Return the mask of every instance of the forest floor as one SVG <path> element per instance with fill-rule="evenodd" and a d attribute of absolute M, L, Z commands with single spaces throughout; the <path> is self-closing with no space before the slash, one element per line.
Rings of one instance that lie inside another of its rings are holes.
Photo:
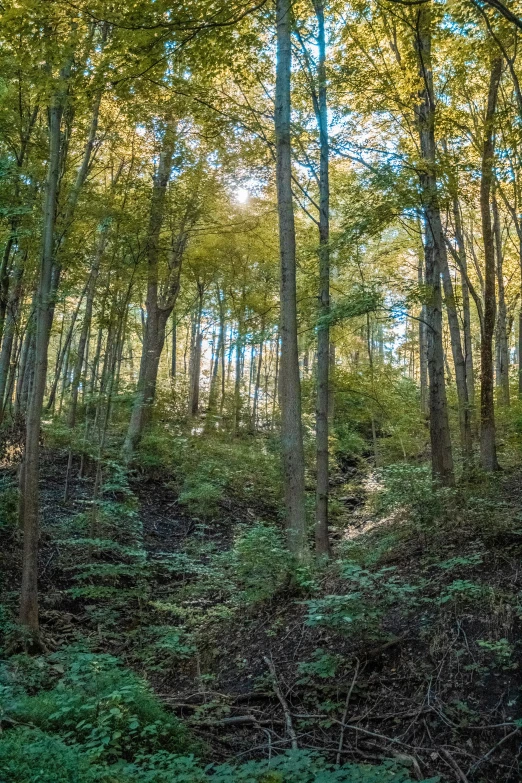
<path fill-rule="evenodd" d="M 433 530 L 413 524 L 406 515 L 393 514 L 377 522 L 363 503 L 349 513 L 350 525 L 337 539 L 341 560 L 330 567 L 280 583 L 269 596 L 236 602 L 226 559 L 234 542 L 233 524 L 226 518 L 203 525 L 180 510 L 175 491 L 159 477 L 142 473 L 131 480 L 132 519 L 139 520 L 144 555 L 139 566 L 126 551 L 102 553 L 97 560 L 107 569 L 104 577 L 84 563 L 83 590 L 75 590 L 75 550 L 63 535 L 92 509 L 93 475 L 79 479 L 75 470 L 68 502 L 63 502 L 67 452 L 45 451 L 42 481 L 42 540 L 40 571 L 43 639 L 49 651 L 88 638 L 92 651 L 110 652 L 147 677 L 162 701 L 191 727 L 211 761 L 263 757 L 294 745 L 327 753 L 332 760 L 380 760 L 391 757 L 402 759 L 416 779 L 439 773 L 444 781 L 520 781 L 522 657 L 520 630 L 522 575 L 522 487 L 520 473 L 502 473 L 489 493 L 464 504 L 455 503 Z M 16 602 L 20 569 L 20 534 L 16 529 L 3 527 L 0 562 L 5 581 L 11 588 L 7 601 Z M 128 502 L 129 488 L 105 492 L 108 517 L 118 503 Z M 152 643 L 161 625 L 179 632 Z M 219 553 L 223 557 L 221 573 L 209 564 Z M 3 477 L 14 475 L 15 467 L 6 466 Z"/>

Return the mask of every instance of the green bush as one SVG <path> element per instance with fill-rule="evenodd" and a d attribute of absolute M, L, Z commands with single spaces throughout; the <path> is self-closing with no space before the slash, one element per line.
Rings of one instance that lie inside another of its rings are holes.
<path fill-rule="evenodd" d="M 336 768 L 316 755 L 305 752 L 294 752 L 275 757 L 269 761 L 250 761 L 240 766 L 224 765 L 203 767 L 191 756 L 178 756 L 163 752 L 150 756 L 138 756 L 132 764 L 119 763 L 107 766 L 96 762 L 80 745 L 67 745 L 57 737 L 46 734 L 36 729 L 15 729 L 0 737 L 0 766 L 2 783 L 409 783 L 410 779 L 407 773 L 391 762 L 376 766 L 351 764 Z M 437 783 L 434 778 L 422 783 Z"/>
<path fill-rule="evenodd" d="M 18 506 L 19 492 L 16 483 L 11 479 L 3 476 L 0 480 L 0 530 L 3 528 L 11 528 L 15 527 L 18 521 Z"/>
<path fill-rule="evenodd" d="M 102 767 L 92 763 L 78 745 L 67 745 L 60 739 L 35 729 L 22 729 L 10 730 L 0 738 L 0 783 L 116 783 L 117 779 L 106 774 Z"/>
<path fill-rule="evenodd" d="M 417 603 L 417 593 L 422 585 L 412 585 L 401 582 L 393 567 L 384 567 L 374 573 L 354 563 L 347 563 L 342 566 L 342 575 L 352 590 L 344 594 L 329 595 L 322 598 L 313 599 L 306 602 L 308 609 L 307 624 L 311 626 L 325 626 L 346 634 L 363 636 L 367 638 L 379 638 L 383 633 L 381 625 L 386 612 L 393 606 L 399 605 L 406 610 L 412 609 Z"/>
<path fill-rule="evenodd" d="M 376 495 L 375 500 L 376 511 L 383 515 L 395 512 L 405 512 L 410 520 L 424 531 L 429 530 L 434 523 L 444 517 L 447 512 L 451 502 L 457 496 L 454 489 L 437 486 L 433 481 L 430 467 L 426 465 L 418 466 L 405 463 L 398 463 L 380 470 L 378 475 L 382 482 L 382 487 Z"/>
<path fill-rule="evenodd" d="M 285 547 L 282 535 L 276 528 L 265 525 L 260 524 L 241 532 L 235 541 L 232 554 L 235 577 L 243 590 L 248 601 L 264 600 L 270 597 L 280 589 L 288 579 L 291 565 L 291 556 Z"/>
<path fill-rule="evenodd" d="M 112 655 L 71 652 L 64 654 L 51 656 L 51 661 L 64 669 L 63 677 L 51 690 L 41 690 L 33 696 L 24 692 L 14 695 L 8 715 L 20 723 L 28 723 L 44 731 L 59 734 L 64 740 L 80 743 L 96 757 L 115 759 L 126 756 L 130 747 L 152 753 L 160 748 L 181 752 L 190 746 L 187 733 L 179 721 L 165 710 L 144 681 L 128 670 L 123 669 Z"/>
<path fill-rule="evenodd" d="M 193 515 L 205 520 L 213 518 L 220 512 L 228 511 L 233 507 L 239 513 L 246 508 L 255 510 L 257 515 L 264 518 L 274 517 L 279 513 L 281 492 L 280 461 L 269 439 L 261 437 L 231 438 L 230 434 L 214 432 L 205 436 L 178 433 L 170 434 L 164 431 L 152 430 L 143 438 L 138 457 L 143 467 L 167 469 L 173 477 L 173 485 L 179 496 L 179 504 Z"/>

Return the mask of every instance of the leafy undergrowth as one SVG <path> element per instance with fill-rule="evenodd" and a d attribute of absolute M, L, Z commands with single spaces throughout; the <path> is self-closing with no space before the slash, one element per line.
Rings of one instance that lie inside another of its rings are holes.
<path fill-rule="evenodd" d="M 47 453 L 41 571 L 43 639 L 49 651 L 37 658 L 13 653 L 21 637 L 13 621 L 20 545 L 13 512 L 16 496 L 6 473 L 2 504 L 5 601 L 1 623 L 5 663 L 2 677 L 2 735 L 0 739 L 0 780 L 5 783 L 117 781 L 244 781 L 266 783 L 357 781 L 368 783 L 405 780 L 518 781 L 522 722 L 519 623 L 522 614 L 520 560 L 522 549 L 519 476 L 513 474 L 450 491 L 433 489 L 425 469 L 400 464 L 375 477 L 366 506 L 352 513 L 349 527 L 336 529 L 336 554 L 331 563 L 298 565 L 286 554 L 275 508 L 245 500 L 238 506 L 231 501 L 239 479 L 220 470 L 220 484 L 231 488 L 224 506 L 196 514 L 179 505 L 182 477 L 171 474 L 165 483 L 146 469 L 130 483 L 117 464 L 105 466 L 105 482 L 98 503 L 92 504 L 92 477 L 74 481 L 70 502 L 62 503 L 64 455 Z M 256 460 L 242 465 L 241 482 Z M 276 491 L 264 499 L 274 507 Z"/>

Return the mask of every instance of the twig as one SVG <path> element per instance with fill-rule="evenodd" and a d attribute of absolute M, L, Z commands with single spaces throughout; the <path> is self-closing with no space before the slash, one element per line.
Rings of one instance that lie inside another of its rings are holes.
<path fill-rule="evenodd" d="M 350 699 L 358 676 L 360 664 L 359 659 L 356 659 L 356 666 L 350 687 L 346 697 L 345 705 L 342 718 L 342 723 L 336 759 L 336 764 L 339 765 L 341 760 L 344 742 L 345 727 Z"/>
<path fill-rule="evenodd" d="M 420 781 L 424 778 L 418 760 L 414 756 L 404 753 L 394 752 L 394 756 L 398 761 L 406 764 L 411 766 L 414 774 L 417 780 Z"/>
<path fill-rule="evenodd" d="M 494 752 L 500 746 L 514 736 L 520 731 L 520 727 L 517 726 L 515 730 L 506 735 L 498 742 L 481 758 L 476 762 L 468 769 L 467 774 L 469 776 L 473 774 L 479 766 L 483 764 Z"/>
<path fill-rule="evenodd" d="M 284 723 L 280 720 L 266 719 L 259 719 L 255 716 L 251 715 L 243 715 L 239 716 L 233 716 L 222 718 L 194 719 L 194 725 L 196 726 L 241 726 L 245 725 L 270 726 Z"/>
<path fill-rule="evenodd" d="M 270 672 L 272 679 L 274 691 L 280 702 L 284 713 L 287 732 L 291 741 L 291 746 L 293 750 L 297 750 L 298 748 L 297 736 L 295 732 L 289 707 L 285 697 L 282 692 L 278 680 L 277 675 L 273 661 L 266 656 L 264 656 L 264 660 Z"/>
<path fill-rule="evenodd" d="M 457 775 L 460 782 L 463 783 L 469 783 L 468 777 L 466 775 L 462 770 L 456 761 L 446 748 L 440 747 L 439 751 L 446 759 Z"/>

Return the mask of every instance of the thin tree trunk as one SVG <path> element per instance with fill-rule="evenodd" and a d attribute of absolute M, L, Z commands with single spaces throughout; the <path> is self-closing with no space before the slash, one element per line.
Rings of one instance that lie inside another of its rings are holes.
<path fill-rule="evenodd" d="M 243 334 L 242 330 L 243 320 L 243 315 L 241 315 L 238 325 L 235 350 L 235 370 L 234 393 L 234 433 L 237 435 L 239 431 L 241 419 L 241 366 L 242 348 Z"/>
<path fill-rule="evenodd" d="M 421 414 L 427 418 L 429 414 L 428 366 L 427 345 L 427 308 L 425 303 L 423 303 L 421 309 L 418 327 L 419 333 L 419 354 L 420 392 Z M 422 261 L 419 254 L 418 277 L 419 286 L 424 286 L 424 277 Z"/>
<path fill-rule="evenodd" d="M 467 263 L 466 250 L 459 202 L 456 192 L 453 198 L 453 213 L 455 225 L 455 237 L 459 262 L 459 270 L 461 279 L 463 318 L 464 349 L 466 369 L 466 380 L 468 395 L 468 399 L 471 415 L 472 429 L 474 428 L 475 416 L 475 386 L 471 324 L 470 293 L 467 276 Z"/>
<path fill-rule="evenodd" d="M 330 357 L 330 332 L 328 320 L 330 308 L 330 228 L 329 146 L 326 59 L 326 44 L 323 0 L 314 0 L 314 8 L 318 25 L 318 60 L 317 75 L 318 85 L 317 96 L 313 89 L 314 105 L 320 140 L 319 202 L 319 325 L 317 333 L 317 388 L 316 411 L 316 473 L 317 477 L 315 531 L 315 549 L 318 556 L 330 556 L 330 546 L 328 526 L 329 476 L 329 379 Z"/>
<path fill-rule="evenodd" d="M 204 290 L 202 285 L 198 283 L 198 304 L 197 313 L 194 325 L 193 341 L 191 353 L 190 374 L 189 403 L 189 416 L 194 417 L 198 416 L 199 408 L 200 379 L 201 367 L 201 362 L 202 342 L 203 338 L 201 326 L 203 307 L 203 296 Z"/>
<path fill-rule="evenodd" d="M 420 6 L 417 16 L 416 35 L 416 49 L 419 73 L 422 85 L 416 110 L 422 160 L 422 167 L 419 175 L 424 224 L 425 283 L 429 291 L 429 298 L 426 304 L 429 392 L 430 430 L 432 469 L 434 478 L 444 485 L 453 485 L 454 473 L 444 374 L 444 355 L 442 333 L 442 303 L 440 277 L 442 269 L 441 255 L 445 250 L 437 191 L 437 183 L 435 171 L 435 101 L 431 60 L 431 8 L 429 3 Z"/>
<path fill-rule="evenodd" d="M 458 312 L 456 306 L 452 280 L 449 268 L 445 246 L 440 256 L 443 286 L 450 336 L 451 347 L 454 367 L 458 401 L 460 440 L 463 459 L 468 466 L 473 458 L 473 446 L 471 418 L 466 377 L 466 364 L 463 351 Z"/>
<path fill-rule="evenodd" d="M 52 326 L 53 304 L 51 297 L 54 259 L 56 214 L 61 165 L 61 122 L 67 95 L 66 88 L 72 62 L 60 73 L 60 82 L 48 110 L 49 146 L 49 158 L 43 220 L 42 249 L 39 284 L 36 296 L 36 325 L 34 379 L 26 426 L 26 437 L 20 510 L 23 529 L 23 558 L 19 621 L 36 637 L 39 631 L 38 597 L 39 487 L 40 429 L 45 391 L 49 340 Z"/>
<path fill-rule="evenodd" d="M 16 266 L 13 277 L 13 283 L 9 294 L 9 298 L 7 308 L 7 315 L 0 354 L 0 423 L 2 422 L 6 408 L 6 392 L 10 367 L 19 309 L 19 305 L 22 289 L 22 284 L 25 262 L 25 260 L 20 259 Z"/>
<path fill-rule="evenodd" d="M 271 423 L 273 430 L 275 423 L 276 413 L 279 400 L 279 379 L 280 357 L 280 343 L 279 330 L 276 331 L 274 351 L 275 349 L 275 363 L 274 382 L 273 399 Z"/>
<path fill-rule="evenodd" d="M 59 380 L 65 360 L 69 356 L 70 348 L 76 322 L 84 297 L 89 286 L 88 281 L 82 292 L 77 305 L 73 313 L 65 339 L 57 358 L 54 377 L 47 405 L 47 410 L 54 409 L 55 401 Z"/>
<path fill-rule="evenodd" d="M 22 336 L 16 330 L 15 334 L 10 367 L 6 390 L 2 406 L 2 416 L 5 416 L 5 412 L 8 410 L 12 413 L 12 402 L 13 394 L 17 372 L 19 365 L 20 354 L 22 345 Z"/>
<path fill-rule="evenodd" d="M 154 178 L 146 245 L 146 253 L 148 266 L 147 299 L 146 303 L 147 315 L 144 326 L 142 352 L 137 391 L 123 448 L 124 460 L 129 463 L 140 440 L 148 419 L 155 395 L 158 367 L 165 336 L 166 323 L 174 304 L 168 312 L 159 308 L 159 246 L 160 234 L 163 222 L 168 183 L 171 175 L 176 138 L 173 121 L 169 119 L 166 125 L 157 173 Z"/>
<path fill-rule="evenodd" d="M 492 201 L 493 227 L 496 255 L 496 269 L 498 300 L 498 305 L 496 331 L 496 347 L 498 359 L 496 380 L 499 391 L 498 400 L 501 405 L 509 406 L 510 402 L 509 367 L 509 356 L 507 322 L 507 311 L 505 297 L 503 266 L 503 256 L 501 226 L 497 200 L 493 191 Z"/>
<path fill-rule="evenodd" d="M 171 360 L 170 375 L 172 379 L 176 379 L 177 369 L 177 316 L 175 311 L 173 311 L 172 316 L 172 323 L 171 346 Z"/>
<path fill-rule="evenodd" d="M 281 334 L 280 398 L 281 408 L 281 446 L 282 450 L 287 538 L 289 548 L 297 557 L 304 558 L 308 553 L 305 502 L 304 450 L 303 443 L 297 329 L 296 275 L 296 247 L 292 189 L 290 118 L 291 112 L 291 0 L 276 0 L 277 47 L 275 119 L 277 177 L 277 200 L 278 204 L 281 278 L 280 292 L 281 312 L 280 330 Z"/>
<path fill-rule="evenodd" d="M 257 427 L 259 394 L 261 385 L 261 374 L 263 362 L 264 332 L 264 324 L 262 324 L 261 335 L 261 340 L 259 345 L 259 349 L 256 372 L 256 377 L 254 387 L 254 391 L 252 411 L 252 430 L 255 431 Z"/>
<path fill-rule="evenodd" d="M 496 269 L 494 237 L 491 214 L 491 193 L 493 184 L 494 146 L 494 121 L 502 69 L 502 60 L 498 58 L 492 62 L 490 77 L 484 133 L 480 190 L 480 202 L 484 251 L 484 315 L 481 345 L 481 433 L 480 444 L 482 468 L 487 471 L 498 470 L 494 401 L 493 360 L 493 340 L 496 316 L 496 300 L 495 291 Z"/>
<path fill-rule="evenodd" d="M 224 309 L 220 291 L 218 287 L 217 293 L 219 312 L 219 327 L 218 340 L 215 354 L 215 358 L 212 370 L 210 382 L 208 410 L 212 413 L 216 407 L 217 393 L 217 386 L 220 368 L 222 373 L 224 369 L 223 365 L 225 330 Z"/>
<path fill-rule="evenodd" d="M 68 416 L 68 425 L 72 430 L 75 426 L 76 422 L 77 407 L 79 388 L 85 356 L 87 341 L 91 326 L 93 306 L 101 260 L 104 252 L 107 236 L 107 231 L 104 226 L 100 236 L 93 264 L 87 285 L 85 310 L 79 340 L 75 366 L 73 371 L 71 401 Z"/>
<path fill-rule="evenodd" d="M 14 414 L 15 418 L 19 418 L 27 409 L 29 378 L 31 374 L 33 366 L 33 349 L 34 341 L 35 299 L 33 298 L 25 329 L 25 334 L 22 345 L 16 389 Z"/>

